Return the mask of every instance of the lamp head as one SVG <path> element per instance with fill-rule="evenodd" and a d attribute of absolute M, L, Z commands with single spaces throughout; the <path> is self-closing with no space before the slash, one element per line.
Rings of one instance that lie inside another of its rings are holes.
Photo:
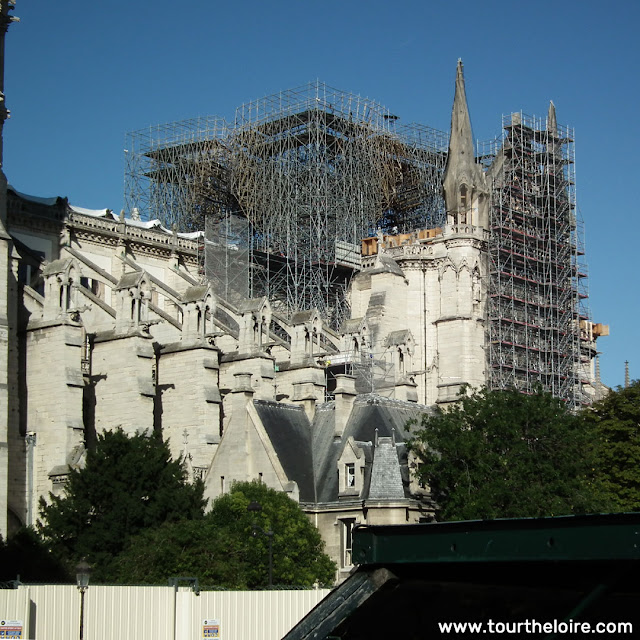
<path fill-rule="evenodd" d="M 82 559 L 76 567 L 76 572 L 77 584 L 78 588 L 83 589 L 88 588 L 91 571 L 91 566 L 87 563 L 85 559 Z"/>

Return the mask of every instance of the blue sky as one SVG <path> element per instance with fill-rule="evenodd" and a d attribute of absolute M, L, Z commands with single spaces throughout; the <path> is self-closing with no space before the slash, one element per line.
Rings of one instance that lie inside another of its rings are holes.
<path fill-rule="evenodd" d="M 591 0 L 518 2 L 484 0 L 451 2 L 354 0 L 292 1 L 136 0 L 125 3 L 91 2 L 84 0 L 18 0 L 14 13 L 22 21 L 11 26 L 7 37 L 5 91 L 12 118 L 5 125 L 5 172 L 15 189 L 37 196 L 62 195 L 78 206 L 119 210 L 123 207 L 124 133 L 151 125 L 210 114 L 231 118 L 239 104 L 319 79 L 331 86 L 379 101 L 405 122 L 417 122 L 447 131 L 449 126 L 456 60 L 463 58 L 474 134 L 480 140 L 499 133 L 502 114 L 518 110 L 544 117 L 550 98 L 556 104 L 559 122 L 576 128 L 577 203 L 585 223 L 591 311 L 595 321 L 611 325 L 611 336 L 599 339 L 603 382 L 614 386 L 624 383 L 624 360 L 629 360 L 632 379 L 640 377 L 640 286 L 637 281 L 640 229 L 637 189 L 639 122 L 640 2 L 614 0 L 604 3 Z"/>

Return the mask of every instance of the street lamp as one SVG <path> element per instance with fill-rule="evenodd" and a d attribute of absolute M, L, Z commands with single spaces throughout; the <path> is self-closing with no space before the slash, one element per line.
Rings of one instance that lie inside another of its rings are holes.
<path fill-rule="evenodd" d="M 88 588 L 91 571 L 91 567 L 84 559 L 80 561 L 76 567 L 77 586 L 81 594 L 80 617 L 80 628 L 79 639 L 83 640 L 84 636 L 84 603 L 85 593 Z"/>
<path fill-rule="evenodd" d="M 272 530 L 266 531 L 254 522 L 252 525 L 252 536 L 256 537 L 261 534 L 267 537 L 269 545 L 269 565 L 268 584 L 270 588 L 273 586 L 273 555 L 272 542 L 274 534 Z M 252 501 L 247 508 L 248 512 L 256 514 L 262 511 L 262 507 L 260 503 L 256 501 Z"/>

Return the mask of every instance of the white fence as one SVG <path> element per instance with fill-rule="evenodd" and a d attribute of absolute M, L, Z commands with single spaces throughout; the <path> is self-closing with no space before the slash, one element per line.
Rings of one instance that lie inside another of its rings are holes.
<path fill-rule="evenodd" d="M 330 591 L 326 589 L 281 591 L 204 591 L 197 595 L 188 588 L 155 587 L 90 586 L 85 593 L 84 640 L 200 640 L 204 638 L 203 620 L 216 620 L 219 624 L 219 636 L 219 640 L 279 640 Z M 70 640 L 80 637 L 80 592 L 72 585 L 23 585 L 14 590 L 0 590 L 0 620 L 23 621 L 23 638 L 38 640 Z"/>

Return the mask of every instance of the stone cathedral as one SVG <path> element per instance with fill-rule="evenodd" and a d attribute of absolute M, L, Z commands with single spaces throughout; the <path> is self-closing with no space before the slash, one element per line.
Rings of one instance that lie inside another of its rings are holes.
<path fill-rule="evenodd" d="M 566 330 L 521 330 L 534 322 L 520 317 L 523 309 L 543 308 L 541 284 L 532 289 L 530 274 L 522 275 L 518 261 L 545 261 L 544 247 L 533 249 L 517 239 L 535 235 L 536 212 L 514 203 L 516 188 L 527 189 L 525 169 L 503 169 L 514 157 L 516 124 L 521 147 L 546 145 L 549 166 L 541 172 L 547 185 L 558 139 L 553 105 L 542 131 L 513 122 L 510 142 L 499 150 L 488 167 L 476 160 L 461 66 L 459 62 L 443 188 L 447 221 L 437 227 L 398 231 L 381 229 L 361 240 L 361 253 L 347 292 L 349 316 L 338 329 L 331 328 L 316 308 L 284 314 L 269 296 L 232 301 L 218 294 L 214 284 L 201 277 L 199 254 L 204 235 L 167 229 L 158 221 L 71 206 L 65 198 L 34 198 L 1 183 L 0 268 L 1 339 L 0 534 L 36 522 L 39 497 L 63 491 L 68 472 L 83 465 L 86 450 L 100 432 L 118 427 L 129 433 L 160 431 L 192 478 L 203 478 L 209 500 L 226 491 L 235 480 L 257 479 L 291 496 L 318 527 L 343 577 L 351 568 L 351 529 L 356 523 L 393 524 L 429 521 L 435 511 L 427 488 L 419 486 L 411 475 L 412 460 L 406 449 L 407 423 L 433 406 L 454 401 L 463 386 L 501 383 L 519 385 L 526 370 L 554 391 L 569 378 L 586 402 L 601 390 L 592 370 L 596 338 L 608 330 L 577 313 L 569 300 L 569 314 L 556 313 L 558 327 L 566 320 L 575 340 L 569 375 L 553 373 Z M 564 231 L 558 227 L 547 243 L 562 244 Z M 499 262 L 509 245 L 511 263 Z M 509 306 L 496 306 L 498 299 L 509 300 Z M 551 292 L 567 289 L 561 282 Z"/>

